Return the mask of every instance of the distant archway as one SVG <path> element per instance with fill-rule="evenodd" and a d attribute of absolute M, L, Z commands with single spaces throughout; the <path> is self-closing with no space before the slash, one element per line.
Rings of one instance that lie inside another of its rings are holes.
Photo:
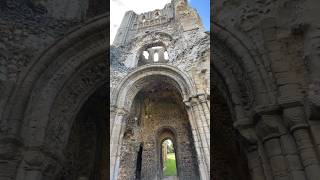
<path fill-rule="evenodd" d="M 159 135 L 159 142 L 160 142 L 159 146 L 160 150 L 159 149 L 160 156 L 159 154 L 160 160 L 160 169 L 162 170 L 161 174 L 161 178 L 164 178 L 170 176 L 179 176 L 178 165 L 178 158 L 177 154 L 178 152 L 176 151 L 177 143 L 175 135 L 170 128 L 167 127 L 160 130 Z M 169 144 L 165 143 L 167 142 L 172 143 L 172 149 L 171 151 L 167 149 Z M 170 154 L 175 157 L 173 158 L 175 159 L 169 159 L 168 154 Z M 166 168 L 170 168 L 171 169 L 166 169 Z"/>

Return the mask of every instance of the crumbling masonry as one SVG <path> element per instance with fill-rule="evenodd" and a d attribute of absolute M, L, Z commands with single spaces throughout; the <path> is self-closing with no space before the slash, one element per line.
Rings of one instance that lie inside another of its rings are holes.
<path fill-rule="evenodd" d="M 211 158 L 213 162 L 211 166 L 213 178 L 217 179 L 264 180 L 319 180 L 320 176 L 320 133 L 320 69 L 319 50 L 320 44 L 319 33 L 320 21 L 319 17 L 320 7 L 320 1 L 264 0 L 243 0 L 239 1 L 229 0 L 216 0 L 212 2 L 213 18 L 211 22 L 213 28 L 211 33 L 213 40 L 211 47 L 211 72 L 213 72 L 213 95 L 213 108 L 211 132 L 213 141 Z"/>
<path fill-rule="evenodd" d="M 162 179 L 166 178 L 162 172 L 163 167 L 162 160 L 162 142 L 167 139 L 172 140 L 175 150 L 177 165 L 177 178 L 181 180 L 209 180 L 210 160 L 210 112 L 209 98 L 210 94 L 210 59 L 210 35 L 205 32 L 197 12 L 189 6 L 185 0 L 173 0 L 163 8 L 140 14 L 130 11 L 126 12 L 111 48 L 111 82 L 111 86 L 110 139 L 110 180 L 133 180 L 137 179 L 150 180 Z"/>

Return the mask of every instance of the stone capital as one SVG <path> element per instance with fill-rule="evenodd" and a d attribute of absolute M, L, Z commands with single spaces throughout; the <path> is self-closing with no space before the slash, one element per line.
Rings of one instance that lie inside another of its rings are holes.
<path fill-rule="evenodd" d="M 185 100 L 183 101 L 187 108 L 190 108 L 191 106 L 191 102 L 189 100 Z"/>
<path fill-rule="evenodd" d="M 61 167 L 61 166 L 58 161 L 57 161 L 52 157 L 49 154 L 45 153 L 39 149 L 35 148 L 37 149 L 31 148 L 33 149 L 27 150 L 24 154 L 24 169 L 29 170 L 33 170 L 42 171 L 46 173 L 47 174 L 55 174 Z"/>
<path fill-rule="evenodd" d="M 259 138 L 263 141 L 274 138 L 277 138 L 286 133 L 287 133 L 287 131 L 283 123 L 282 124 L 281 116 L 276 114 L 272 115 L 261 115 L 261 116 L 257 123 L 256 127 L 256 131 Z"/>
<path fill-rule="evenodd" d="M 116 112 L 117 115 L 121 115 L 124 116 L 129 114 L 127 110 L 123 108 L 116 108 L 115 112 Z"/>
<path fill-rule="evenodd" d="M 111 105 L 110 108 L 110 112 L 113 113 L 111 112 L 116 112 L 117 108 L 115 105 Z"/>
<path fill-rule="evenodd" d="M 284 109 L 283 111 L 283 115 L 284 121 L 290 129 L 290 131 L 293 131 L 297 129 L 306 128 L 308 127 L 308 122 L 307 124 L 305 110 L 303 106 L 296 106 L 294 107 L 289 107 Z"/>
<path fill-rule="evenodd" d="M 202 103 L 206 102 L 207 100 L 207 95 L 205 94 L 199 94 L 198 97 L 199 101 Z"/>
<path fill-rule="evenodd" d="M 262 106 L 258 106 L 254 108 L 253 113 L 253 115 L 254 119 L 258 119 L 263 115 L 269 115 L 276 114 L 280 114 L 281 112 L 280 106 L 276 104 L 272 104 L 270 105 Z"/>
<path fill-rule="evenodd" d="M 258 139 L 253 125 L 251 120 L 248 118 L 242 118 L 244 119 L 240 119 L 235 122 L 234 123 L 233 125 L 235 129 L 237 129 L 242 136 L 249 144 L 256 144 Z"/>

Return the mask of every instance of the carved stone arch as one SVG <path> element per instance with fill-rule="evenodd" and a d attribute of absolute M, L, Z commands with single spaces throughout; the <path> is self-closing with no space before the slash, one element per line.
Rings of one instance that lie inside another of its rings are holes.
<path fill-rule="evenodd" d="M 45 141 L 45 147 L 52 149 L 54 146 L 57 151 L 57 154 L 64 149 L 66 145 L 69 138 L 69 134 L 74 120 L 80 109 L 90 96 L 103 86 L 107 86 L 108 78 L 107 71 L 109 67 L 104 61 L 105 55 L 103 55 L 93 60 L 84 67 L 75 75 L 69 79 L 67 84 L 56 97 L 51 107 L 51 110 L 49 116 L 49 120 L 46 128 Z"/>
<path fill-rule="evenodd" d="M 106 51 L 107 49 L 106 32 L 105 28 L 108 22 L 107 15 L 103 15 L 90 20 L 83 26 L 68 33 L 64 38 L 57 41 L 40 55 L 27 69 L 26 71 L 22 73 L 25 78 L 18 82 L 18 85 L 11 95 L 4 115 L 7 120 L 12 123 L 12 134 L 23 137 L 25 146 L 39 146 L 43 145 L 45 135 L 51 109 L 58 94 L 65 88 L 70 88 L 68 85 L 69 80 L 77 76 L 78 71 L 88 66 L 89 61 L 93 62 L 97 60 L 105 63 Z M 21 131 L 18 130 L 22 127 Z"/>
<path fill-rule="evenodd" d="M 250 111 L 255 99 L 254 98 L 254 92 L 252 89 L 250 82 L 248 82 L 248 78 L 241 66 L 235 61 L 235 58 L 232 53 L 227 47 L 222 45 L 220 39 L 215 39 L 213 45 L 212 52 L 212 56 L 214 60 L 211 64 L 212 68 L 211 68 L 214 74 L 213 78 L 214 88 L 218 89 L 222 94 L 228 102 L 230 108 L 233 112 L 235 122 L 241 119 L 245 119 L 250 115 Z"/>
<path fill-rule="evenodd" d="M 166 77 L 172 80 L 174 86 L 177 87 L 181 94 L 182 98 L 186 101 L 191 97 L 196 95 L 196 88 L 194 83 L 188 76 L 188 75 L 174 67 L 169 65 L 162 64 L 160 65 L 146 65 L 136 69 L 132 72 L 127 75 L 111 94 L 111 105 L 118 108 L 123 109 L 129 112 L 133 101 L 134 96 L 144 87 L 148 81 L 148 78 L 154 76 L 162 77 Z"/>
<path fill-rule="evenodd" d="M 213 25 L 216 27 L 213 30 L 213 37 L 219 40 L 225 44 L 236 56 L 236 60 L 243 70 L 243 73 L 247 76 L 253 91 L 254 99 L 254 106 L 265 106 L 271 104 L 275 104 L 276 102 L 275 91 L 276 87 L 274 77 L 272 77 L 267 73 L 267 69 L 266 65 L 254 46 L 245 36 L 238 32 L 234 32 L 221 25 L 217 22 L 213 21 Z"/>

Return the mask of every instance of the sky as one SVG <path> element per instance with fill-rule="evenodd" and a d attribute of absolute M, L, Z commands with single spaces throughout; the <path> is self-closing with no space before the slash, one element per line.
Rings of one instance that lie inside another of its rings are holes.
<path fill-rule="evenodd" d="M 126 11 L 132 10 L 138 14 L 145 12 L 151 11 L 156 9 L 160 9 L 164 8 L 165 4 L 172 2 L 171 1 L 171 0 L 110 0 L 110 44 L 112 44 L 118 29 L 120 25 Z M 210 0 L 188 0 L 189 5 L 195 9 L 196 9 L 200 16 L 206 31 L 210 31 Z"/>

